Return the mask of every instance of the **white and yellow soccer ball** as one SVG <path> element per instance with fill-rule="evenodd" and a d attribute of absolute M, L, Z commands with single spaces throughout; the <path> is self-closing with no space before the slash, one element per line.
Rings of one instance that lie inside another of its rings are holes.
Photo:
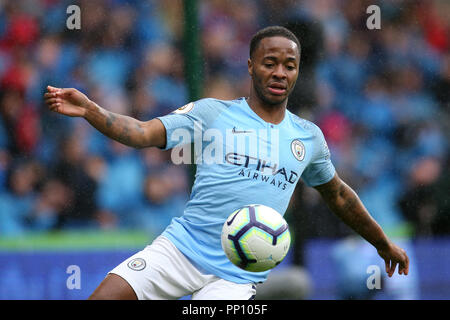
<path fill-rule="evenodd" d="M 256 272 L 260 272 L 269 270 L 275 267 L 284 259 L 288 252 L 290 246 L 291 238 L 288 225 L 282 215 L 272 208 L 258 204 L 254 204 L 245 206 L 233 212 L 225 222 L 223 226 L 221 239 L 222 247 L 228 258 L 233 264 L 247 271 Z"/>

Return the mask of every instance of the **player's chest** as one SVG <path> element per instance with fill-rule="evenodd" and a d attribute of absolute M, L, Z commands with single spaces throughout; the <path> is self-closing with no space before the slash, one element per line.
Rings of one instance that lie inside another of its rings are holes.
<path fill-rule="evenodd" d="M 252 177 L 265 179 L 267 177 L 276 177 L 281 179 L 288 183 L 295 184 L 300 177 L 303 171 L 311 159 L 313 152 L 312 138 L 307 132 L 295 131 L 288 128 L 266 124 L 238 121 L 223 121 L 222 125 L 213 129 L 217 132 L 206 133 L 211 143 L 209 147 L 204 148 L 204 152 L 208 153 L 211 149 L 221 150 L 215 154 L 216 158 L 221 157 L 224 164 L 228 166 L 229 170 L 238 170 L 240 174 L 252 179 Z"/>

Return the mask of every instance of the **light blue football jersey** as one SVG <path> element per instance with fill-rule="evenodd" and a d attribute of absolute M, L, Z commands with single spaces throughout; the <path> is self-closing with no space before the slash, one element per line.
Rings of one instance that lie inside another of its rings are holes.
<path fill-rule="evenodd" d="M 170 239 L 179 250 L 197 267 L 202 271 L 237 283 L 264 282 L 269 272 L 247 272 L 233 265 L 226 256 L 221 246 L 221 233 L 223 225 L 230 214 L 241 207 L 251 204 L 262 204 L 273 208 L 283 215 L 287 209 L 297 182 L 301 179 L 309 186 L 321 185 L 331 180 L 336 172 L 331 160 L 328 147 L 321 131 L 316 125 L 293 114 L 287 110 L 283 121 L 276 125 L 263 121 L 249 106 L 245 98 L 229 101 L 208 98 L 190 103 L 168 115 L 159 117 L 166 129 L 167 141 L 165 149 L 172 149 L 172 159 L 176 163 L 180 161 L 180 154 L 189 160 L 189 154 L 179 152 L 186 143 L 194 142 L 195 156 L 197 167 L 194 185 L 183 215 L 173 219 L 162 235 Z"/>

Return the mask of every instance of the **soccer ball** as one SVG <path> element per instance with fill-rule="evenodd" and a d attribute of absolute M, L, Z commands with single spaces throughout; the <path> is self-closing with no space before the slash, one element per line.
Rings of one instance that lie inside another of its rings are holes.
<path fill-rule="evenodd" d="M 247 271 L 257 272 L 266 271 L 275 267 L 284 259 L 289 249 L 291 239 L 288 225 L 282 215 L 272 208 L 263 205 L 255 204 L 242 207 L 231 214 L 223 226 L 221 239 L 222 247 L 230 261 L 235 265 Z"/>

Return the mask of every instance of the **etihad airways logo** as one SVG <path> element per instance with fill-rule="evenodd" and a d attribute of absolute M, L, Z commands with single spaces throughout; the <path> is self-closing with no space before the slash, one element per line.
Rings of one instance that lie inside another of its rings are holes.
<path fill-rule="evenodd" d="M 255 181 L 266 183 L 274 187 L 284 190 L 291 185 L 295 185 L 299 178 L 299 173 L 280 166 L 279 145 L 280 141 L 278 129 L 262 129 L 234 128 L 223 130 L 215 128 L 203 130 L 202 121 L 194 121 L 193 129 L 178 128 L 173 131 L 168 138 L 168 147 L 172 147 L 171 158 L 174 164 L 193 164 L 221 164 L 231 165 L 241 168 L 235 172 L 238 176 Z M 285 147 L 291 148 L 293 156 L 300 161 L 304 160 L 305 151 L 302 142 L 296 139 L 292 141 L 290 146 Z M 192 158 L 192 148 L 195 152 Z"/>
<path fill-rule="evenodd" d="M 283 190 L 285 190 L 288 184 L 295 184 L 299 177 L 298 173 L 292 170 L 288 170 L 283 167 L 279 168 L 277 163 L 272 163 L 266 160 L 261 159 L 243 154 L 233 152 L 227 154 L 225 157 L 225 161 L 230 164 L 237 166 L 242 167 L 238 174 L 240 176 L 267 183 Z"/>

